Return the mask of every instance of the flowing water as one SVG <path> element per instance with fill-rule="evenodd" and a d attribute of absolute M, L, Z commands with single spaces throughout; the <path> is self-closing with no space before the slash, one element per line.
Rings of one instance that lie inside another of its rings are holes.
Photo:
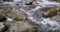
<path fill-rule="evenodd" d="M 44 18 L 42 17 L 43 13 L 41 12 L 40 8 L 42 8 L 42 7 L 55 7 L 56 6 L 56 7 L 59 7 L 60 6 L 60 3 L 57 3 L 57 2 L 53 2 L 49 0 L 37 0 L 37 1 L 33 2 L 33 5 L 35 5 L 37 7 L 32 9 L 28 7 L 29 5 L 25 5 L 26 2 L 25 2 L 25 0 L 24 1 L 23 0 L 21 0 L 22 1 L 22 3 L 19 2 L 19 0 L 14 0 L 14 2 L 10 3 L 11 6 L 14 6 L 13 8 L 14 8 L 14 10 L 16 10 L 14 7 L 15 7 L 15 5 L 18 2 L 19 3 L 19 8 L 22 11 L 26 13 L 29 20 L 31 20 L 32 23 L 37 24 L 37 26 L 39 29 L 42 29 L 46 31 L 49 31 L 49 30 L 60 30 L 60 24 L 56 21 L 49 18 Z M 14 5 L 13 4 L 14 4 Z"/>
<path fill-rule="evenodd" d="M 25 11 L 25 10 L 21 8 L 20 10 L 24 11 L 28 16 L 28 20 L 29 18 L 33 23 L 38 24 L 38 27 L 44 30 L 48 31 L 49 30 L 53 30 L 60 29 L 60 26 L 58 22 L 54 20 L 52 20 L 49 18 L 44 18 L 42 17 L 42 13 L 39 9 L 43 7 L 52 7 L 57 6 L 57 8 L 60 4 L 60 3 L 52 2 L 51 2 L 48 0 L 41 0 L 42 2 L 37 1 L 32 3 L 37 6 L 36 7 L 35 9 L 28 10 L 30 11 Z M 37 3 L 39 4 L 36 4 Z"/>

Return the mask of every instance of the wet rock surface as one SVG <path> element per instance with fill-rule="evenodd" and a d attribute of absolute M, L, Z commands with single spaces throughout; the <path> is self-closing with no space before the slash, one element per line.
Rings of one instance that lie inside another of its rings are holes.
<path fill-rule="evenodd" d="M 25 16 L 24 12 L 20 11 L 20 12 L 15 11 L 18 13 L 13 12 L 11 13 L 7 13 L 7 16 L 15 20 L 25 20 L 26 18 L 26 14 Z"/>
<path fill-rule="evenodd" d="M 14 11 L 11 9 L 10 8 L 6 8 L 6 7 L 4 8 L 4 7 L 0 9 L 1 10 L 0 13 L 1 15 L 0 15 L 0 20 L 3 20 L 2 22 L 4 23 L 5 25 L 4 25 L 5 27 L 3 27 L 3 24 L 0 23 L 1 28 L 0 29 L 1 29 L 1 32 L 5 32 L 6 31 L 6 32 L 33 32 L 34 31 L 34 28 L 32 28 L 33 26 L 29 24 L 28 21 L 25 20 L 27 19 L 26 14 L 23 12 L 19 10 Z M 5 17 L 8 17 L 14 20 L 11 22 L 6 21 L 7 19 L 5 19 Z M 8 26 L 5 26 L 5 25 L 8 25 Z M 6 8 L 6 9 L 5 8 Z M 5 20 L 4 19 L 5 19 Z M 5 21 L 5 22 L 4 21 Z"/>
<path fill-rule="evenodd" d="M 58 21 L 59 23 L 60 21 L 60 15 L 57 15 L 51 18 L 54 19 Z"/>
<path fill-rule="evenodd" d="M 17 11 L 9 10 L 10 9 L 3 11 L 4 13 L 1 13 L 1 14 L 6 16 L 15 20 L 10 23 L 10 22 L 7 23 L 6 21 L 6 24 L 9 24 L 10 25 L 10 28 L 6 32 L 34 32 L 35 31 L 36 32 L 37 30 L 34 30 L 33 26 L 29 24 L 28 21 L 26 21 L 27 18 L 26 18 L 26 14 L 23 12 L 18 10 Z M 51 9 L 43 12 L 47 12 L 49 14 L 54 12 L 55 13 L 55 10 L 54 11 L 52 10 L 54 8 Z M 59 10 L 59 9 L 56 9 Z M 48 9 L 48 8 L 47 8 Z M 19 11 L 19 12 L 18 12 Z M 48 12 L 47 11 L 48 11 Z M 53 11 L 53 12 L 52 11 Z M 57 11 L 56 11 L 57 12 Z M 45 14 L 45 13 L 44 13 Z M 55 18 L 54 18 L 55 19 Z M 6 27 L 5 27 L 6 28 Z"/>
<path fill-rule="evenodd" d="M 41 9 L 43 13 L 45 16 L 46 17 L 52 17 L 56 15 L 57 15 L 57 14 L 60 10 L 60 8 L 58 7 L 46 7 Z"/>
<path fill-rule="evenodd" d="M 0 13 L 2 15 L 1 17 L 4 17 L 2 16 L 7 17 L 12 18 L 12 19 L 17 20 L 25 20 L 26 19 L 26 15 L 23 11 L 19 10 L 14 10 L 13 12 L 13 9 L 9 7 L 7 8 L 8 7 L 4 7 L 0 9 L 1 10 Z"/>
<path fill-rule="evenodd" d="M 12 31 L 19 32 L 26 32 L 24 31 L 29 32 L 33 32 L 33 28 L 32 27 L 34 26 L 32 26 L 28 23 L 25 21 L 19 21 L 17 22 L 17 21 L 9 23 L 7 23 L 11 25 L 9 31 L 10 32 L 14 32 Z"/>

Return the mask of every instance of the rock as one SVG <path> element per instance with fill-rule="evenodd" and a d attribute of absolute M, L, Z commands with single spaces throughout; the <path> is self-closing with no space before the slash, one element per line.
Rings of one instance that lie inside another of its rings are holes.
<path fill-rule="evenodd" d="M 10 13 L 12 9 L 12 8 L 9 7 L 4 5 L 1 5 L 0 8 L 0 14 L 5 16 L 7 14 L 5 13 Z"/>
<path fill-rule="evenodd" d="M 14 22 L 9 22 L 8 25 L 10 23 L 10 27 L 9 32 L 33 32 L 33 28 L 31 27 L 34 27 L 27 22 L 25 21 L 17 21 L 19 22 L 14 21 Z"/>
<path fill-rule="evenodd" d="M 15 0 L 13 1 L 17 4 L 21 4 L 19 3 L 24 4 L 29 4 L 29 6 L 32 1 L 33 3 L 33 0 Z"/>
<path fill-rule="evenodd" d="M 0 9 L 0 11 L 1 9 L 0 14 L 6 17 L 8 17 L 15 20 L 25 20 L 26 18 L 26 14 L 24 12 L 17 10 L 18 11 L 13 11 L 12 8 L 8 7 L 3 7 Z"/>
<path fill-rule="evenodd" d="M 25 20 L 26 18 L 26 16 L 24 12 L 20 11 L 13 11 L 15 12 L 7 13 L 7 16 L 15 20 Z"/>
<path fill-rule="evenodd" d="M 27 2 L 25 3 L 29 3 L 33 1 L 34 0 L 23 0 Z"/>
<path fill-rule="evenodd" d="M 50 1 L 60 2 L 60 0 L 52 0 Z"/>
<path fill-rule="evenodd" d="M 10 25 L 4 24 L 4 26 L 1 30 L 0 32 L 6 32 L 8 30 L 9 26 Z"/>
<path fill-rule="evenodd" d="M 60 11 L 60 7 L 45 7 L 41 9 L 43 13 L 45 16 L 46 17 L 52 17 L 56 15 L 58 11 L 59 12 Z M 43 17 L 44 17 L 44 16 L 43 15 Z"/>
<path fill-rule="evenodd" d="M 5 24 L 2 22 L 0 22 L 0 32 L 6 32 L 7 29 L 8 31 L 9 25 Z"/>
<path fill-rule="evenodd" d="M 27 5 L 32 5 L 34 0 L 33 0 L 28 3 L 25 4 Z"/>
<path fill-rule="evenodd" d="M 57 16 L 52 17 L 52 19 L 57 20 L 59 23 L 60 21 L 60 15 L 55 15 Z"/>
<path fill-rule="evenodd" d="M 0 22 L 2 22 L 6 20 L 6 17 L 2 15 L 0 15 Z"/>
<path fill-rule="evenodd" d="M 4 26 L 3 23 L 4 22 L 0 22 L 0 32 Z"/>
<path fill-rule="evenodd" d="M 10 13 L 11 13 L 11 8 L 9 8 L 5 6 L 6 7 L 0 7 L 0 22 L 7 20 L 6 16 L 8 16 L 5 14 Z"/>

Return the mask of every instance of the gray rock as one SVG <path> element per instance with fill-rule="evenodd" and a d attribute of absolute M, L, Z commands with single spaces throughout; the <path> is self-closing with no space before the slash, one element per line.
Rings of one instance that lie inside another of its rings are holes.
<path fill-rule="evenodd" d="M 3 27 L 4 27 L 3 22 L 0 22 L 0 32 Z"/>

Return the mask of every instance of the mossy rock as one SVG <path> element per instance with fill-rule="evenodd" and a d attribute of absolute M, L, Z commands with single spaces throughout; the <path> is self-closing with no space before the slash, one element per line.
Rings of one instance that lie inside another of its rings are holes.
<path fill-rule="evenodd" d="M 6 32 L 8 30 L 9 26 L 10 25 L 5 25 L 4 23 L 4 26 L 1 30 L 0 32 Z"/>
<path fill-rule="evenodd" d="M 1 15 L 0 16 L 0 22 L 7 20 L 6 19 L 6 17 Z"/>
<path fill-rule="evenodd" d="M 0 32 L 6 32 L 9 28 L 10 25 L 6 24 L 6 22 L 4 22 L 4 26 L 1 30 Z"/>

